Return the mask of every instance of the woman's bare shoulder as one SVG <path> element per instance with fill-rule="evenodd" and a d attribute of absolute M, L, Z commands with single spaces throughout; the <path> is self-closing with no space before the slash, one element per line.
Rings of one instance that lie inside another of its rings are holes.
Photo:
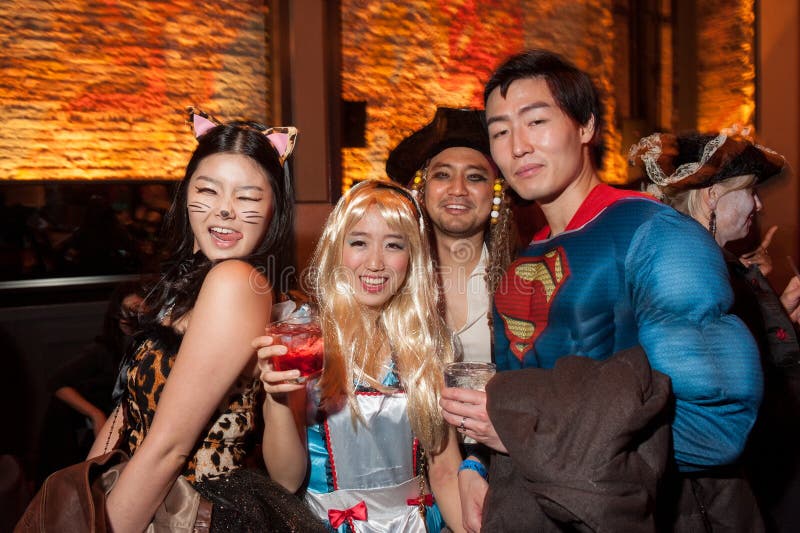
<path fill-rule="evenodd" d="M 229 259 L 220 262 L 212 267 L 203 283 L 203 289 L 220 290 L 229 290 L 251 292 L 257 295 L 271 294 L 271 286 L 265 276 L 262 268 L 256 267 L 245 261 L 237 259 Z"/>
<path fill-rule="evenodd" d="M 204 281 L 192 312 L 192 325 L 199 323 L 205 324 L 200 329 L 208 328 L 208 324 L 227 324 L 227 327 L 239 328 L 252 321 L 258 322 L 258 331 L 264 328 L 262 323 L 268 318 L 272 300 L 272 290 L 266 279 L 258 268 L 244 261 L 238 260 L 225 260 L 215 265 L 209 272 Z"/>

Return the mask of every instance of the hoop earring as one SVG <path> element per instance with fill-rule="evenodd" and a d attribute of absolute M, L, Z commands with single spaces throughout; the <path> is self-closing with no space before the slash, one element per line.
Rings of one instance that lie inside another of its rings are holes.
<path fill-rule="evenodd" d="M 498 177 L 495 180 L 493 187 L 493 192 L 492 207 L 490 215 L 490 220 L 491 224 L 497 224 L 499 219 L 503 193 L 503 182 L 502 178 Z"/>
<path fill-rule="evenodd" d="M 716 215 L 715 210 L 712 210 L 709 217 L 709 230 L 713 238 L 714 236 L 715 238 L 717 228 L 716 225 Z"/>

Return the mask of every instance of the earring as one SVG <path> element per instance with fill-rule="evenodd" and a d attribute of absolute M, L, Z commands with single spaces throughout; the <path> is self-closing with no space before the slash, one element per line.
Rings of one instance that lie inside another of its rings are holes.
<path fill-rule="evenodd" d="M 416 192 L 420 191 L 424 186 L 426 179 L 427 172 L 427 168 L 423 168 L 418 170 L 415 174 L 412 180 L 411 189 Z"/>
<path fill-rule="evenodd" d="M 715 210 L 712 210 L 709 217 L 709 230 L 712 235 L 712 237 L 715 237 L 716 231 L 716 215 Z"/>
<path fill-rule="evenodd" d="M 499 219 L 501 204 L 502 204 L 503 186 L 502 188 L 503 180 L 499 177 L 495 179 L 493 187 L 493 192 L 492 207 L 490 217 L 491 224 L 497 224 Z"/>

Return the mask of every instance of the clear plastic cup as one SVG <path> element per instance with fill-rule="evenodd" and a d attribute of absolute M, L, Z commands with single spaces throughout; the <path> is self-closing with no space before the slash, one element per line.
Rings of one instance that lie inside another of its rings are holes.
<path fill-rule="evenodd" d="M 466 361 L 462 362 L 454 362 L 447 364 L 444 371 L 445 379 L 445 383 L 447 387 L 463 388 L 484 391 L 486 384 L 496 372 L 496 367 L 494 363 L 471 361 Z"/>

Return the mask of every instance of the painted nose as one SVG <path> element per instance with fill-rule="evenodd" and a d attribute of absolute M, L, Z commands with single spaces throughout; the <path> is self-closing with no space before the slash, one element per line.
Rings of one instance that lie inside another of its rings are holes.
<path fill-rule="evenodd" d="M 234 214 L 232 211 L 225 209 L 220 209 L 219 214 L 220 218 L 224 220 L 230 219 L 234 218 Z"/>

